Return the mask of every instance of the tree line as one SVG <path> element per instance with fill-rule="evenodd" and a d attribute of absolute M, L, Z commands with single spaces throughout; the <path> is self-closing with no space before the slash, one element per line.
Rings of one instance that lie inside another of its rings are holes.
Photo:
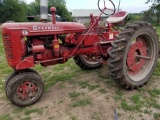
<path fill-rule="evenodd" d="M 137 21 L 146 21 L 152 23 L 154 25 L 160 25 L 160 0 L 147 0 L 146 3 L 143 4 L 145 4 L 152 3 L 149 9 L 145 11 L 143 11 L 140 13 L 135 13 L 129 14 L 130 22 Z"/>
<path fill-rule="evenodd" d="M 152 4 L 149 10 L 143 11 L 142 14 L 142 20 L 147 21 L 153 24 L 158 25 L 160 24 L 160 0 L 148 0 L 146 3 L 152 2 Z"/>
<path fill-rule="evenodd" d="M 0 23 L 4 23 L 4 22 L 8 21 L 23 22 L 28 21 L 27 18 L 27 16 L 33 16 L 40 15 L 40 0 L 35 0 L 35 1 L 30 3 L 30 4 L 25 3 L 23 0 L 0 0 L 0 15 L 1 15 L 0 19 Z M 48 0 L 48 12 L 50 13 L 49 9 L 50 9 L 51 5 L 52 6 L 56 7 L 57 11 L 56 14 L 64 18 L 68 21 L 71 21 L 72 19 L 71 15 L 67 9 L 66 6 L 66 1 L 64 0 Z"/>
<path fill-rule="evenodd" d="M 28 21 L 27 18 L 27 16 L 33 16 L 40 15 L 40 0 L 34 0 L 36 1 L 29 3 L 31 4 L 27 4 L 22 0 L 0 0 L 0 15 L 1 15 L 0 19 L 0 23 L 3 23 L 7 21 L 23 22 Z M 130 20 L 133 21 L 138 20 L 142 20 L 150 22 L 157 25 L 158 24 L 160 24 L 160 0 L 146 0 L 146 4 L 150 2 L 152 2 L 152 4 L 149 10 L 144 11 L 138 14 L 130 14 Z M 48 0 L 48 13 L 50 13 L 49 9 L 50 9 L 51 6 L 53 6 L 57 8 L 57 10 L 56 14 L 64 18 L 68 21 L 72 21 L 72 18 L 70 12 L 67 10 L 66 5 L 66 1 L 64 0 Z M 39 18 L 38 19 L 39 21 Z"/>

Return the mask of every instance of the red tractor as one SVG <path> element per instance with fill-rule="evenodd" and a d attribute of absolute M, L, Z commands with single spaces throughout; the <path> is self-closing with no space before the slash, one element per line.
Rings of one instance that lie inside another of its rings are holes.
<path fill-rule="evenodd" d="M 125 14 L 121 12 L 115 14 L 115 6 L 111 0 L 108 0 L 113 4 L 114 10 L 108 9 L 115 15 L 111 16 L 112 24 L 109 20 L 106 26 L 100 26 L 98 23 L 102 14 L 105 13 L 106 7 L 104 1 L 104 9 L 99 8 L 101 12 L 100 16 L 96 18 L 91 14 L 90 17 L 90 26 L 86 28 L 83 24 L 71 22 L 56 22 L 55 17 L 56 8 L 52 7 L 50 10 L 52 13 L 52 22 L 47 22 L 21 23 L 4 23 L 2 26 L 2 34 L 3 40 L 7 61 L 9 66 L 13 68 L 13 72 L 6 80 L 5 84 L 5 88 L 6 96 L 10 99 L 12 103 L 18 106 L 27 106 L 33 104 L 40 99 L 43 93 L 44 88 L 44 84 L 40 75 L 35 71 L 29 68 L 33 68 L 36 64 L 40 64 L 45 67 L 51 65 L 67 62 L 69 58 L 73 58 L 76 64 L 83 69 L 92 69 L 100 67 L 102 63 L 109 64 L 109 68 L 111 75 L 115 82 L 121 85 L 127 89 L 132 89 L 140 87 L 146 83 L 151 75 L 156 65 L 158 57 L 158 37 L 155 30 L 150 23 L 144 22 L 135 22 L 126 26 L 122 31 L 118 31 L 114 28 L 114 24 L 121 23 L 124 19 Z M 99 7 L 100 0 L 98 0 L 98 5 Z M 116 19 L 114 23 L 113 18 Z"/>

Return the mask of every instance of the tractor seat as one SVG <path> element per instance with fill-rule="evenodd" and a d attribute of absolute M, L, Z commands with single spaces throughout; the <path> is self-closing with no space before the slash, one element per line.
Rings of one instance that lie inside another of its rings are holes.
<path fill-rule="evenodd" d="M 109 23 L 114 23 L 112 24 L 121 22 L 127 17 L 128 13 L 125 11 L 121 11 L 119 12 L 118 12 L 112 15 L 107 19 L 105 20 Z"/>

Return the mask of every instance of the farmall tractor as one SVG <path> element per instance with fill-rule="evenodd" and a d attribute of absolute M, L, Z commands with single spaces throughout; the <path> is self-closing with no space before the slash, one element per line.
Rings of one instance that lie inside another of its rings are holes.
<path fill-rule="evenodd" d="M 115 81 L 117 83 L 127 89 L 132 89 L 137 88 L 143 86 L 147 82 L 153 71 L 156 65 L 158 57 L 158 37 L 155 30 L 150 23 L 144 22 L 136 22 L 129 24 L 119 32 L 114 27 L 114 25 L 123 22 L 126 15 L 126 12 L 121 12 L 115 13 L 115 6 L 113 2 L 109 0 L 113 6 L 113 10 L 107 8 L 105 4 L 105 0 L 98 0 L 98 5 L 101 12 L 100 16 L 95 18 L 92 13 L 90 16 L 90 26 L 86 28 L 83 24 L 71 22 L 56 22 L 55 17 L 56 8 L 52 7 L 50 10 L 52 13 L 52 22 L 42 21 L 43 22 L 25 23 L 4 23 L 2 26 L 2 34 L 3 40 L 7 61 L 9 66 L 13 68 L 13 72 L 6 80 L 5 85 L 5 89 L 6 95 L 10 100 L 14 104 L 18 106 L 28 106 L 38 101 L 41 97 L 43 93 L 44 88 L 44 84 L 40 75 L 35 71 L 29 68 L 34 67 L 37 63 L 45 67 L 52 65 L 66 63 L 68 59 L 73 58 L 76 64 L 83 69 L 92 69 L 100 67 L 104 63 L 109 65 L 109 69 L 111 76 Z M 102 15 L 108 9 L 113 15 L 109 19 L 106 26 L 100 26 L 99 21 Z M 104 1 L 104 7 L 102 10 L 100 7 L 100 1 Z"/>

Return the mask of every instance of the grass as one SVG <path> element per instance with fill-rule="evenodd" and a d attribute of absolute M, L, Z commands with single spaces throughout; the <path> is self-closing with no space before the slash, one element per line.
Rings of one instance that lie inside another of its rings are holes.
<path fill-rule="evenodd" d="M 54 116 L 50 116 L 49 118 L 48 116 L 48 120 L 54 120 Z"/>
<path fill-rule="evenodd" d="M 116 92 L 115 90 L 115 96 L 114 98 L 116 101 L 121 100 L 122 100 L 124 94 L 123 93 L 121 90 L 117 90 Z"/>
<path fill-rule="evenodd" d="M 93 85 L 88 83 L 88 81 L 80 81 L 79 84 L 80 87 L 83 88 L 87 88 L 91 91 L 92 91 L 100 87 L 99 85 Z"/>
<path fill-rule="evenodd" d="M 156 99 L 155 98 L 151 98 L 149 99 L 148 97 L 147 101 L 147 105 L 148 107 L 152 107 L 158 109 L 160 109 L 160 104 L 158 104 Z"/>
<path fill-rule="evenodd" d="M 93 116 L 92 115 L 92 120 L 101 120 L 98 113 L 95 112 Z"/>
<path fill-rule="evenodd" d="M 18 107 L 16 108 L 11 112 L 14 114 L 18 114 L 25 110 L 25 108 L 22 108 Z"/>
<path fill-rule="evenodd" d="M 29 115 L 33 113 L 41 114 L 42 112 L 42 110 L 36 108 L 34 109 L 26 109 L 24 112 L 24 114 L 28 116 Z"/>
<path fill-rule="evenodd" d="M 21 119 L 22 120 L 31 120 L 31 117 L 29 116 L 27 116 Z"/>
<path fill-rule="evenodd" d="M 55 75 L 54 75 L 50 78 L 49 79 L 45 79 L 45 90 L 47 90 L 51 87 L 57 82 L 60 81 L 64 81 L 72 79 L 75 75 L 72 73 L 66 73 L 68 74 L 63 74 L 59 75 L 61 74 Z"/>
<path fill-rule="evenodd" d="M 0 115 L 0 120 L 12 120 L 12 119 L 9 114 L 3 114 L 5 115 Z"/>
<path fill-rule="evenodd" d="M 157 120 L 159 120 L 160 118 L 160 113 L 154 113 L 153 116 L 154 114 L 154 119 Z"/>
<path fill-rule="evenodd" d="M 148 110 L 144 110 L 143 113 L 145 114 L 149 114 L 149 116 L 152 112 Z"/>
<path fill-rule="evenodd" d="M 81 81 L 80 80 L 79 85 L 81 88 L 86 88 L 88 85 L 88 81 Z"/>
<path fill-rule="evenodd" d="M 141 95 L 140 94 L 136 94 L 132 96 L 131 99 L 133 102 L 134 103 L 138 105 L 139 103 L 139 105 L 143 103 L 141 100 Z"/>
<path fill-rule="evenodd" d="M 155 26 L 156 29 L 158 34 L 160 35 L 160 26 Z M 160 36 L 159 35 L 159 37 L 160 37 Z"/>
<path fill-rule="evenodd" d="M 160 67 L 160 62 L 157 62 L 157 65 L 153 73 L 154 76 L 157 77 L 155 76 L 160 76 L 160 71 L 159 73 Z"/>
<path fill-rule="evenodd" d="M 84 94 L 85 93 L 73 92 L 71 93 L 69 93 L 70 98 L 77 98 L 79 96 Z"/>
<path fill-rule="evenodd" d="M 76 120 L 78 119 L 74 116 L 71 116 L 71 120 Z"/>
<path fill-rule="evenodd" d="M 92 103 L 90 99 L 84 99 L 76 101 L 71 104 L 72 107 L 84 107 L 88 105 L 92 105 L 90 104 Z"/>
<path fill-rule="evenodd" d="M 139 106 L 135 105 L 133 105 L 127 104 L 129 103 L 125 100 L 124 99 L 121 103 L 122 110 L 123 109 L 126 111 L 135 111 L 139 110 Z"/>
<path fill-rule="evenodd" d="M 99 89 L 99 91 L 100 93 L 105 94 L 106 92 L 106 90 L 102 88 L 103 89 Z"/>
<path fill-rule="evenodd" d="M 152 90 L 148 90 L 148 92 L 151 96 L 152 97 L 158 97 L 156 96 L 160 95 L 160 90 L 158 89 L 154 89 Z"/>

